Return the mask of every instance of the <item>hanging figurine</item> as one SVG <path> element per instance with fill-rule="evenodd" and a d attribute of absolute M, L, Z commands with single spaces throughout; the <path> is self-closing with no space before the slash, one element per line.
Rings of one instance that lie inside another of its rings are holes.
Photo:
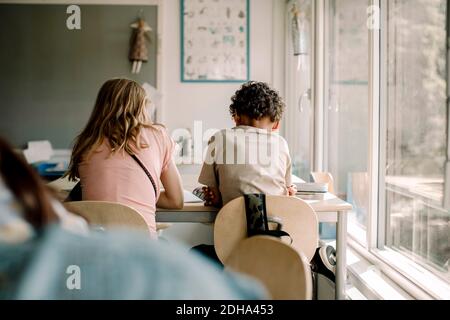
<path fill-rule="evenodd" d="M 132 73 L 136 74 L 140 72 L 142 66 L 142 62 L 148 62 L 148 50 L 146 44 L 146 40 L 150 41 L 150 36 L 149 38 L 148 32 L 152 31 L 148 24 L 140 17 L 138 21 L 130 26 L 134 29 L 131 40 L 131 45 L 130 49 L 129 58 L 132 63 Z"/>

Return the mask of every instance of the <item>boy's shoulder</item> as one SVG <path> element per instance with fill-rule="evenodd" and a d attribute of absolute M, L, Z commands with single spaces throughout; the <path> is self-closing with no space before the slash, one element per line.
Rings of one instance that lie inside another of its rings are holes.
<path fill-rule="evenodd" d="M 213 135 L 212 134 L 209 141 L 210 143 L 214 141 L 215 140 L 224 138 L 228 136 L 240 134 L 245 134 L 246 132 L 245 130 L 237 128 L 227 128 L 216 131 Z"/>
<path fill-rule="evenodd" d="M 283 136 L 282 136 L 277 132 L 271 132 L 263 130 L 256 128 L 249 128 L 236 127 L 232 128 L 228 128 L 220 130 L 219 130 L 214 134 L 211 137 L 211 139 L 222 138 L 228 135 L 246 135 L 263 134 L 280 141 L 283 144 L 287 145 L 287 142 Z"/>
<path fill-rule="evenodd" d="M 231 128 L 223 129 L 218 131 L 210 138 L 208 143 L 210 144 L 214 143 L 216 146 L 222 142 L 223 147 L 225 148 L 224 141 L 232 141 L 236 143 L 243 140 L 236 139 L 237 136 L 243 138 L 243 137 L 264 134 L 269 139 L 257 139 L 259 144 L 264 144 L 269 143 L 273 145 L 275 144 L 279 146 L 284 152 L 289 153 L 289 147 L 286 139 L 277 132 L 271 132 L 259 130 L 256 128 L 254 130 L 237 127 Z"/>

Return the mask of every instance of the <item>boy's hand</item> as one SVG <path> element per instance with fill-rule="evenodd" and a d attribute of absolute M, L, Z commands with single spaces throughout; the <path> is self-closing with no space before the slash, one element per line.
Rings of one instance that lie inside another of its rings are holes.
<path fill-rule="evenodd" d="M 204 187 L 202 188 L 204 193 L 205 206 L 212 206 L 219 207 L 221 204 L 221 198 L 220 194 L 217 189 L 209 187 Z"/>
<path fill-rule="evenodd" d="M 203 187 L 202 189 L 204 193 L 204 197 L 205 205 L 209 205 L 213 202 L 214 198 L 214 194 L 212 190 L 208 187 Z"/>
<path fill-rule="evenodd" d="M 295 196 L 298 190 L 297 191 L 297 186 L 295 185 L 290 185 L 292 186 L 288 187 L 288 192 L 289 196 Z"/>

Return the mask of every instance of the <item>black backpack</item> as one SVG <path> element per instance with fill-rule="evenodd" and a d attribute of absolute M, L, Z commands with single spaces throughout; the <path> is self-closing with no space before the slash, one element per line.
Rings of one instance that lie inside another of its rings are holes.
<path fill-rule="evenodd" d="M 248 237 L 263 235 L 271 236 L 279 238 L 286 237 L 290 237 L 292 245 L 292 239 L 290 235 L 286 232 L 282 230 L 283 226 L 281 219 L 276 217 L 267 217 L 266 194 L 248 194 L 244 196 L 245 202 L 245 206 L 247 222 L 247 233 Z M 271 230 L 269 227 L 269 223 L 275 224 L 276 228 Z"/>

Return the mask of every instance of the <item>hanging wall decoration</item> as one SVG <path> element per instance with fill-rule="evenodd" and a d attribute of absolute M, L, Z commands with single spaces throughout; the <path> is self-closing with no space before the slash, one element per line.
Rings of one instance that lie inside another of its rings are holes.
<path fill-rule="evenodd" d="M 147 41 L 150 42 L 150 38 L 148 33 L 152 31 L 148 24 L 143 20 L 140 13 L 138 21 L 132 24 L 131 27 L 133 30 L 129 55 L 129 59 L 132 63 L 132 74 L 139 74 L 143 63 L 148 61 L 148 54 Z"/>
<path fill-rule="evenodd" d="M 181 6 L 181 81 L 186 82 L 243 82 L 249 80 L 249 0 L 180 0 Z"/>

